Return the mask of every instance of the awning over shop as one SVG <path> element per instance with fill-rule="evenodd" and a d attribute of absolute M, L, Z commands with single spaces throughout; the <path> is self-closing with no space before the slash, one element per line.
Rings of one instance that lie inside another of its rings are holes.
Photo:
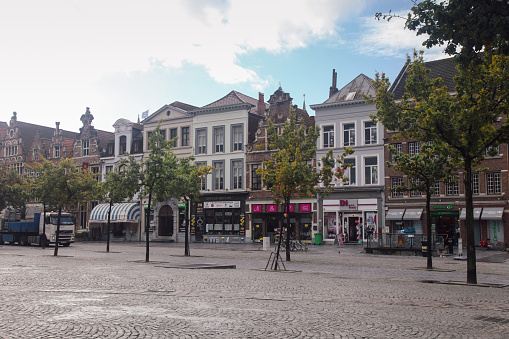
<path fill-rule="evenodd" d="M 403 220 L 420 220 L 422 216 L 423 209 L 406 209 L 404 216 L 403 215 Z"/>
<path fill-rule="evenodd" d="M 502 218 L 504 208 L 502 207 L 495 207 L 493 208 L 483 208 L 483 210 L 481 216 L 481 220 L 501 220 Z"/>
<path fill-rule="evenodd" d="M 406 209 L 391 209 L 387 212 L 386 216 L 386 220 L 402 220 L 405 210 Z"/>
<path fill-rule="evenodd" d="M 481 215 L 482 208 L 474 208 L 474 220 L 479 220 Z M 464 207 L 461 211 L 459 220 L 466 220 L 466 210 Z"/>
<path fill-rule="evenodd" d="M 140 208 L 139 204 L 135 203 L 119 203 L 113 205 L 111 211 L 110 223 L 118 223 L 125 222 L 129 223 L 138 222 L 140 219 Z M 96 223 L 107 223 L 108 218 L 109 204 L 100 204 L 93 208 L 90 214 L 89 222 Z"/>

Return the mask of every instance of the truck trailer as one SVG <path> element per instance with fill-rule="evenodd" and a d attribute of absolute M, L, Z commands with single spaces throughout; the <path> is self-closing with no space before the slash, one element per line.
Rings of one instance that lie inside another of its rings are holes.
<path fill-rule="evenodd" d="M 18 243 L 20 245 L 38 244 L 42 246 L 44 239 L 43 235 L 45 230 L 46 246 L 55 244 L 56 239 L 58 216 L 57 212 L 46 213 L 46 218 L 40 213 L 34 213 L 34 220 L 29 220 L 10 222 L 4 221 L 0 230 L 0 245 L 6 242 L 10 244 Z M 60 220 L 59 245 L 64 246 L 68 246 L 75 241 L 75 224 L 72 215 L 68 213 L 61 213 Z"/>

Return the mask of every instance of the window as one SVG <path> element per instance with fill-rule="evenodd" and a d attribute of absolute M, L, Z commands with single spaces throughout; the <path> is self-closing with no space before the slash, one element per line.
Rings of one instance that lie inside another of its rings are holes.
<path fill-rule="evenodd" d="M 224 152 L 224 127 L 214 127 L 214 152 L 216 153 L 220 153 Z"/>
<path fill-rule="evenodd" d="M 344 127 L 344 146 L 355 146 L 355 124 L 351 123 L 353 124 L 345 124 Z"/>
<path fill-rule="evenodd" d="M 177 136 L 177 128 L 173 128 L 171 129 L 170 130 L 170 140 L 175 139 L 173 138 L 177 138 L 178 134 Z M 176 145 L 176 140 L 174 144 Z"/>
<path fill-rule="evenodd" d="M 160 132 L 162 136 L 162 139 L 165 140 L 166 140 L 166 131 L 165 129 L 161 129 Z"/>
<path fill-rule="evenodd" d="M 97 181 L 100 181 L 101 179 L 101 177 L 99 173 L 99 167 L 91 167 L 92 174 L 93 172 L 96 176 Z"/>
<path fill-rule="evenodd" d="M 124 155 L 126 153 L 127 149 L 127 144 L 126 140 L 127 140 L 126 136 L 121 136 L 119 140 L 119 155 Z"/>
<path fill-rule="evenodd" d="M 414 197 L 418 197 L 422 196 L 422 192 L 417 190 L 411 190 L 410 192 L 410 196 Z M 411 178 L 411 182 L 415 185 L 419 185 L 421 184 L 421 180 L 418 178 Z"/>
<path fill-rule="evenodd" d="M 56 145 L 55 147 L 54 145 L 54 157 L 56 158 L 60 158 L 60 146 Z"/>
<path fill-rule="evenodd" d="M 402 151 L 402 144 L 400 143 L 395 143 L 391 145 L 395 148 L 396 151 L 396 154 L 400 154 Z M 391 160 L 391 162 L 394 163 L 394 155 L 396 155 L 392 153 L 390 154 Z"/>
<path fill-rule="evenodd" d="M 409 145 L 409 153 L 410 157 L 411 157 L 415 155 L 420 153 L 420 143 L 418 142 L 411 142 L 407 145 Z"/>
<path fill-rule="evenodd" d="M 106 174 L 107 174 L 113 171 L 113 166 L 106 166 L 105 169 Z"/>
<path fill-rule="evenodd" d="M 232 160 L 232 167 L 231 171 L 232 175 L 232 189 L 242 189 L 243 187 L 243 169 L 242 160 Z"/>
<path fill-rule="evenodd" d="M 109 143 L 107 146 L 107 155 L 109 156 L 113 156 L 114 154 L 115 146 L 114 148 L 114 143 Z"/>
<path fill-rule="evenodd" d="M 262 183 L 261 178 L 256 172 L 257 169 L 261 167 L 260 164 L 252 164 L 251 167 L 251 189 L 254 190 L 261 190 L 262 188 Z"/>
<path fill-rule="evenodd" d="M 202 190 L 206 190 L 207 188 L 207 182 L 206 180 L 207 176 L 204 176 L 202 180 L 200 181 L 201 187 L 200 189 Z M 203 167 L 201 166 L 206 166 L 206 162 L 197 162 L 195 163 L 198 168 Z"/>
<path fill-rule="evenodd" d="M 365 158 L 365 176 L 364 180 L 366 185 L 371 185 L 378 184 L 378 173 L 377 158 L 375 157 L 369 157 Z"/>
<path fill-rule="evenodd" d="M 395 178 L 392 178 L 391 181 L 391 188 L 395 188 L 403 185 L 403 178 L 399 177 Z M 392 197 L 395 198 L 399 198 L 403 197 L 403 192 L 392 191 Z"/>
<path fill-rule="evenodd" d="M 479 174 L 472 174 L 472 193 L 474 194 L 478 194 L 480 193 L 479 186 Z"/>
<path fill-rule="evenodd" d="M 141 153 L 142 151 L 143 140 L 141 139 L 135 139 L 134 141 L 133 139 L 132 152 L 133 153 Z"/>
<path fill-rule="evenodd" d="M 150 145 L 150 139 L 152 136 L 152 132 L 150 131 L 151 132 L 147 132 L 147 149 L 149 149 Z"/>
<path fill-rule="evenodd" d="M 10 156 L 17 155 L 18 153 L 18 146 L 16 145 L 14 146 L 10 146 L 5 148 L 5 156 Z"/>
<path fill-rule="evenodd" d="M 220 161 L 213 163 L 214 190 L 223 190 L 224 188 L 224 162 Z"/>
<path fill-rule="evenodd" d="M 197 129 L 196 132 L 196 154 L 206 154 L 207 152 L 207 130 L 205 129 Z"/>
<path fill-rule="evenodd" d="M 80 229 L 86 229 L 86 215 L 87 217 L 86 205 L 84 204 L 80 204 Z"/>
<path fill-rule="evenodd" d="M 491 146 L 486 149 L 486 157 L 493 157 L 498 156 L 500 155 L 499 151 L 499 147 L 498 145 L 496 146 Z"/>
<path fill-rule="evenodd" d="M 457 176 L 454 177 L 455 180 L 446 184 L 446 194 L 449 195 L 459 195 L 459 183 L 457 179 Z"/>
<path fill-rule="evenodd" d="M 435 182 L 437 183 L 434 183 L 433 187 L 431 187 L 435 190 L 434 191 L 432 194 L 432 195 L 437 196 L 441 195 L 440 194 L 440 182 Z"/>
<path fill-rule="evenodd" d="M 352 166 L 348 168 L 347 169 L 344 174 L 348 179 L 349 180 L 343 181 L 344 185 L 356 185 L 356 175 L 355 158 L 351 158 L 349 159 L 345 159 L 344 162 L 345 164 L 349 164 Z"/>
<path fill-rule="evenodd" d="M 232 128 L 232 151 L 242 151 L 243 149 L 243 125 L 233 125 Z"/>
<path fill-rule="evenodd" d="M 23 173 L 24 168 L 23 163 L 16 163 L 16 170 L 18 174 L 22 175 Z"/>
<path fill-rule="evenodd" d="M 377 142 L 377 128 L 375 123 L 371 121 L 369 121 L 364 123 L 365 143 L 366 144 L 376 144 Z"/>
<path fill-rule="evenodd" d="M 334 146 L 334 126 L 332 125 L 328 125 L 330 126 L 324 126 L 323 129 L 323 147 L 326 148 L 333 148 Z"/>
<path fill-rule="evenodd" d="M 34 161 L 38 161 L 39 159 L 39 150 L 36 148 L 34 148 L 33 151 L 33 159 Z"/>
<path fill-rule="evenodd" d="M 182 127 L 181 130 L 181 146 L 189 146 L 189 136 L 190 138 L 189 131 L 189 127 Z"/>
<path fill-rule="evenodd" d="M 89 154 L 89 140 L 82 140 L 82 156 L 88 156 Z"/>
<path fill-rule="evenodd" d="M 487 180 L 487 193 L 490 194 L 500 194 L 501 192 L 501 176 L 499 172 L 495 172 L 497 173 L 488 173 L 486 174 Z"/>

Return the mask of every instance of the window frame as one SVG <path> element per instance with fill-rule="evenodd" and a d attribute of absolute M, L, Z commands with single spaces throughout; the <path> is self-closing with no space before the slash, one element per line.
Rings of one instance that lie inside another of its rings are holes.
<path fill-rule="evenodd" d="M 90 154 L 90 141 L 88 140 L 82 140 L 82 156 L 89 156 Z"/>
<path fill-rule="evenodd" d="M 391 177 L 391 188 L 394 188 L 398 186 L 403 185 L 403 177 Z M 402 198 L 404 197 L 404 193 L 403 192 L 391 191 L 391 197 L 394 198 Z"/>
<path fill-rule="evenodd" d="M 222 126 L 214 126 L 213 129 L 213 153 L 225 153 L 225 127 L 224 125 Z"/>
<path fill-rule="evenodd" d="M 344 147 L 348 147 L 355 146 L 356 144 L 356 124 L 357 123 L 353 122 L 342 123 L 343 139 L 343 145 Z M 353 126 L 353 128 L 350 128 L 346 129 L 347 126 Z M 349 141 L 348 142 L 345 140 L 351 140 L 352 138 L 353 136 L 353 142 Z"/>
<path fill-rule="evenodd" d="M 486 174 L 486 191 L 488 195 L 502 194 L 502 190 L 501 173 L 499 172 L 489 172 L 487 173 Z"/>
<path fill-rule="evenodd" d="M 181 145 L 182 147 L 189 146 L 190 136 L 190 127 L 188 126 L 185 126 L 181 127 Z"/>
<path fill-rule="evenodd" d="M 262 167 L 262 164 L 258 164 L 260 163 L 256 164 L 251 164 L 251 190 L 258 190 L 256 191 L 262 190 L 263 187 L 262 182 L 261 176 L 256 173 L 256 171 L 257 169 Z"/>
<path fill-rule="evenodd" d="M 373 145 L 378 143 L 378 136 L 377 123 L 374 122 L 370 120 L 369 121 L 365 121 L 363 122 L 364 136 L 364 144 L 367 145 Z M 369 132 L 369 140 L 366 140 L 367 132 Z M 371 126 L 366 126 L 371 123 Z M 373 138 L 373 133 L 374 135 L 374 140 L 372 140 Z"/>
<path fill-rule="evenodd" d="M 195 131 L 196 145 L 195 154 L 199 155 L 206 154 L 207 154 L 207 129 L 206 127 L 204 128 L 197 128 Z M 201 141 L 204 141 L 204 145 L 200 144 Z"/>
<path fill-rule="evenodd" d="M 380 174 L 379 167 L 379 160 L 377 156 L 366 156 L 363 158 L 364 172 L 364 185 L 378 185 L 380 181 L 379 174 Z M 366 163 L 368 159 L 374 159 L 376 160 L 376 164 L 369 165 Z M 369 168 L 369 177 L 370 179 L 368 183 L 367 176 L 367 171 Z M 373 182 L 373 176 L 376 172 L 376 182 Z"/>
<path fill-rule="evenodd" d="M 335 124 L 331 124 L 327 125 L 323 125 L 322 128 L 323 137 L 322 142 L 322 148 L 335 148 Z M 326 128 L 332 128 L 332 130 L 326 131 Z"/>
<path fill-rule="evenodd" d="M 216 191 L 220 191 L 225 189 L 225 181 L 224 183 L 225 175 L 225 161 L 223 160 L 220 160 L 212 162 L 213 170 L 212 176 L 213 178 L 213 190 Z"/>
<path fill-rule="evenodd" d="M 343 161 L 346 163 L 353 163 L 353 166 L 346 169 L 344 174 L 347 178 L 348 176 L 348 181 L 343 181 L 343 185 L 356 186 L 357 184 L 357 174 L 356 170 L 357 166 L 356 161 L 357 157 L 353 157 L 351 158 L 347 158 Z M 353 183 L 352 180 L 352 176 L 353 178 Z M 352 175 L 353 172 L 353 177 Z"/>
<path fill-rule="evenodd" d="M 235 124 L 230 126 L 231 132 L 231 152 L 239 151 L 243 151 L 244 149 L 244 124 Z"/>
<path fill-rule="evenodd" d="M 230 167 L 231 179 L 230 186 L 232 190 L 236 190 L 243 189 L 244 187 L 243 181 L 244 177 L 244 164 L 243 159 L 232 159 L 230 163 Z M 238 167 L 234 166 L 237 164 L 241 165 Z"/>

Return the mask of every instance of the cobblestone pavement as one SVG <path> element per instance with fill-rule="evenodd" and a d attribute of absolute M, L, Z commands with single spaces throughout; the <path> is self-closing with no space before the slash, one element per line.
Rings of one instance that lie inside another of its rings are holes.
<path fill-rule="evenodd" d="M 478 286 L 466 285 L 466 261 L 456 261 L 452 256 L 433 257 L 434 271 L 425 270 L 426 258 L 364 254 L 360 246 L 342 246 L 340 254 L 336 246 L 312 246 L 308 252 L 292 252 L 292 262 L 285 262 L 287 272 L 264 271 L 270 252 L 262 251 L 257 244 L 225 245 L 191 244 L 191 256 L 185 258 L 183 244 L 150 244 L 150 263 L 145 263 L 145 243 L 113 243 L 108 254 L 104 243 L 77 243 L 68 248 L 60 248 L 58 257 L 53 256 L 53 248 L 42 249 L 34 246 L 0 245 L 0 338 L 317 338 L 509 338 L 509 287 L 499 287 L 509 284 L 509 252 L 479 251 L 477 255 Z M 194 264 L 236 265 L 236 269 L 187 269 Z"/>

